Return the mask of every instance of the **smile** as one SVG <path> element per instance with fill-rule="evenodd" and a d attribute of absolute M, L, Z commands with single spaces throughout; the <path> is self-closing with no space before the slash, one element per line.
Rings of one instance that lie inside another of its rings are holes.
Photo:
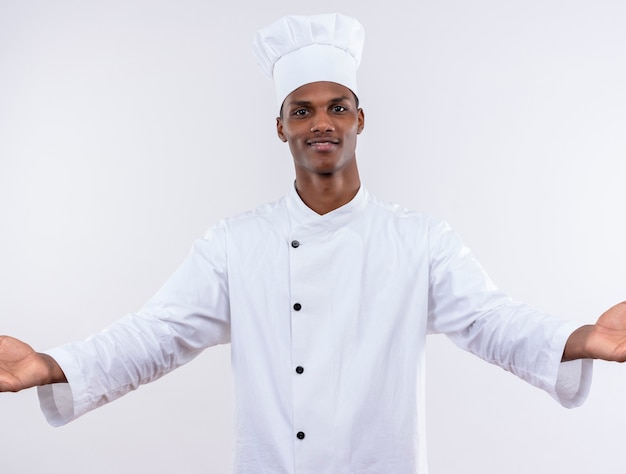
<path fill-rule="evenodd" d="M 334 148 L 339 144 L 339 140 L 334 139 L 322 138 L 317 139 L 307 140 L 307 145 L 319 151 L 326 151 Z"/>
<path fill-rule="evenodd" d="M 337 145 L 335 143 L 329 142 L 318 142 L 310 145 L 312 148 L 319 152 L 323 152 L 330 151 L 335 149 Z"/>

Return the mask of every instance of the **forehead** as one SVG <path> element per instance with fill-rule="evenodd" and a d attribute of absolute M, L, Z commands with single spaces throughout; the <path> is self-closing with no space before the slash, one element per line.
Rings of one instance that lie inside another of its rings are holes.
<path fill-rule="evenodd" d="M 313 82 L 302 86 L 293 91 L 285 98 L 284 105 L 287 106 L 292 103 L 300 103 L 304 102 L 315 103 L 321 103 L 334 102 L 340 100 L 350 100 L 354 98 L 352 91 L 348 88 L 340 84 L 332 82 Z"/>

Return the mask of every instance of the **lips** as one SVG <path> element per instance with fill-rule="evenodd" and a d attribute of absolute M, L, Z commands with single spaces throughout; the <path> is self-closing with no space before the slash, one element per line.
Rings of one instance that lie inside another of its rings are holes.
<path fill-rule="evenodd" d="M 313 148 L 318 151 L 328 151 L 333 149 L 341 143 L 338 139 L 330 138 L 325 138 L 319 137 L 321 138 L 317 138 L 311 139 L 306 142 L 308 146 Z"/>

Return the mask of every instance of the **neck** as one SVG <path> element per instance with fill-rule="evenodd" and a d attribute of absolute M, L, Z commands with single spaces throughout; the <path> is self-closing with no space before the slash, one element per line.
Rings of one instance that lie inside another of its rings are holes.
<path fill-rule="evenodd" d="M 307 206 L 318 214 L 322 215 L 332 211 L 346 204 L 352 200 L 359 190 L 361 184 L 357 171 L 352 176 L 339 176 L 332 174 L 325 175 L 309 174 L 302 174 L 296 173 L 296 189 L 300 197 Z"/>

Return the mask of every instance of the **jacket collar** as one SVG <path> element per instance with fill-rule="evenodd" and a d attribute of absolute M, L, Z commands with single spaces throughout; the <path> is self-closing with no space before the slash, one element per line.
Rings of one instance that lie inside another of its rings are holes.
<path fill-rule="evenodd" d="M 304 203 L 297 192 L 294 181 L 294 183 L 287 198 L 287 209 L 293 224 L 298 226 L 305 225 L 319 226 L 323 228 L 335 228 L 345 224 L 355 217 L 355 215 L 365 208 L 369 197 L 367 190 L 361 185 L 353 199 L 344 205 L 328 213 L 321 215 L 315 212 Z"/>

